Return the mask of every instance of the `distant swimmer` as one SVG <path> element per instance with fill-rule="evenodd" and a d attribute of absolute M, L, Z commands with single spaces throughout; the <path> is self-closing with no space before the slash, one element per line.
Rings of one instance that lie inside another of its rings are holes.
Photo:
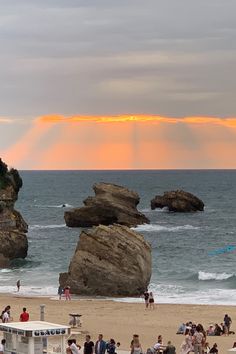
<path fill-rule="evenodd" d="M 20 290 L 21 283 L 19 279 L 16 284 L 17 288 L 18 293 Z"/>
<path fill-rule="evenodd" d="M 65 206 L 66 208 L 66 204 L 62 204 L 63 209 Z"/>

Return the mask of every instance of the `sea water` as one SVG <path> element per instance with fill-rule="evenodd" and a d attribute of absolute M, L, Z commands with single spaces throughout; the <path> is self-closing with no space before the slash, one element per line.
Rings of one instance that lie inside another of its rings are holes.
<path fill-rule="evenodd" d="M 150 220 L 150 224 L 137 226 L 136 230 L 143 234 L 152 247 L 152 276 L 150 288 L 154 293 L 157 302 L 162 303 L 226 304 L 236 304 L 236 252 L 217 253 L 212 251 L 231 245 L 236 247 L 236 171 L 211 170 L 207 171 L 189 171 L 177 170 L 175 171 L 22 171 L 21 175 L 24 182 L 16 207 L 22 214 L 29 225 L 28 239 L 29 243 L 28 257 L 24 260 L 17 260 L 12 263 L 11 267 L 0 270 L 0 292 L 16 292 L 16 280 L 21 279 L 22 287 L 20 293 L 26 295 L 41 295 L 51 296 L 56 295 L 57 291 L 59 273 L 67 271 L 70 260 L 74 252 L 81 230 L 77 228 L 69 228 L 65 226 L 64 217 L 65 210 L 82 205 L 83 200 L 88 196 L 93 194 L 92 185 L 97 182 L 110 182 L 125 186 L 138 192 L 140 196 L 139 210 L 145 214 Z M 171 213 L 166 210 L 150 210 L 150 201 L 156 194 L 162 194 L 164 191 L 182 189 L 193 193 L 205 202 L 205 211 L 194 213 Z M 125 301 L 142 301 L 139 299 L 121 299 Z"/>

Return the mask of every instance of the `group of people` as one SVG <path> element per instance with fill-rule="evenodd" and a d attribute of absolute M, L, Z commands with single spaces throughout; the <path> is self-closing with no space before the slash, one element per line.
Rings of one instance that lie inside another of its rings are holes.
<path fill-rule="evenodd" d="M 235 332 L 230 330 L 231 325 L 232 321 L 228 314 L 225 314 L 223 322 L 220 325 L 216 323 L 215 325 L 210 325 L 207 331 L 207 335 L 212 336 L 220 336 L 222 335 L 227 336 L 230 334 L 235 334 Z"/>
<path fill-rule="evenodd" d="M 148 292 L 148 290 L 146 290 L 143 295 L 145 302 L 145 308 L 147 309 L 149 308 L 152 309 L 150 308 L 154 309 L 154 297 L 152 292 Z"/>
<path fill-rule="evenodd" d="M 59 301 L 60 300 L 62 299 L 62 296 L 66 297 L 65 298 L 65 300 L 71 300 L 70 288 L 71 287 L 67 286 L 63 288 L 60 284 L 58 288 Z"/>
<path fill-rule="evenodd" d="M 147 349 L 147 354 L 155 354 L 159 353 L 166 354 L 176 354 L 176 349 L 174 345 L 169 341 L 168 340 L 167 345 L 164 345 L 162 335 L 159 335 L 155 344 L 151 347 Z"/>
<path fill-rule="evenodd" d="M 95 343 L 91 340 L 91 336 L 90 335 L 86 335 L 85 340 L 85 342 L 83 346 L 83 351 L 81 345 L 77 344 L 75 339 L 69 339 L 68 341 L 68 345 L 66 349 L 66 354 L 81 354 L 82 351 L 83 353 L 84 354 L 116 354 L 117 347 L 118 349 L 120 345 L 119 341 L 116 343 L 114 339 L 110 339 L 109 341 L 104 341 L 102 333 L 101 335 L 100 333 L 97 340 Z"/>
<path fill-rule="evenodd" d="M 0 318 L 2 321 L 2 323 L 7 323 L 13 321 L 13 318 L 11 316 L 11 306 L 9 305 L 7 305 L 3 310 L 1 313 Z M 20 313 L 19 320 L 21 322 L 25 322 L 29 321 L 29 313 L 28 313 L 26 308 L 24 307 L 21 314 Z"/>
<path fill-rule="evenodd" d="M 185 337 L 183 342 L 182 342 L 180 350 L 180 354 L 190 354 L 188 353 L 193 352 L 196 354 L 218 354 L 218 350 L 216 342 L 210 349 L 209 343 L 207 341 L 207 332 L 206 332 L 201 324 L 196 325 L 189 322 L 186 327 L 184 333 Z"/>

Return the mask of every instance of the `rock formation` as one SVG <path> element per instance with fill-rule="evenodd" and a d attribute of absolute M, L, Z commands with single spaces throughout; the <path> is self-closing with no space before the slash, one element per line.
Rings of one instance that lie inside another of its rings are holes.
<path fill-rule="evenodd" d="M 113 184 L 105 183 L 98 183 L 93 186 L 95 197 L 89 197 L 84 201 L 85 207 L 77 208 L 65 212 L 65 221 L 67 226 L 72 227 L 87 227 L 96 226 L 101 224 L 108 225 L 116 223 L 132 227 L 145 223 L 149 223 L 149 221 L 145 215 L 139 212 L 136 208 L 140 199 L 137 193 L 124 187 Z"/>
<path fill-rule="evenodd" d="M 170 210 L 168 211 L 179 212 L 188 212 L 203 211 L 204 209 L 204 202 L 192 194 L 184 191 L 182 190 L 176 190 L 178 191 L 173 191 L 165 192 L 162 196 L 158 196 L 158 195 L 153 199 L 151 201 L 151 209 L 162 208 L 166 207 Z"/>
<path fill-rule="evenodd" d="M 28 243 L 26 235 L 28 228 L 26 223 L 19 212 L 14 209 L 14 205 L 18 197 L 19 190 L 22 186 L 22 180 L 17 170 L 13 169 L 8 170 L 7 166 L 0 158 L 0 267 L 4 267 L 8 265 L 11 260 L 17 258 L 23 258 L 27 257 Z"/>
<path fill-rule="evenodd" d="M 61 273 L 59 279 L 60 285 L 65 286 L 70 285 L 72 293 L 84 295 L 119 296 L 137 296 L 143 293 L 147 289 L 151 275 L 151 246 L 144 240 L 143 236 L 125 226 L 116 225 L 108 226 L 101 225 L 85 231 L 81 232 L 75 253 L 70 263 L 69 269 L 68 273 Z"/>

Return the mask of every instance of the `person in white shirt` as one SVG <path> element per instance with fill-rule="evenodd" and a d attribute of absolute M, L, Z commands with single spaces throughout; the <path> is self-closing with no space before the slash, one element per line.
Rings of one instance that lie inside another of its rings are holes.
<path fill-rule="evenodd" d="M 5 311 L 2 316 L 2 322 L 5 323 L 9 322 L 10 321 L 10 317 L 8 311 Z"/>
<path fill-rule="evenodd" d="M 6 341 L 5 339 L 2 339 L 0 346 L 0 354 L 4 354 L 4 349 Z"/>
<path fill-rule="evenodd" d="M 72 339 L 68 340 L 68 345 L 69 347 L 67 348 L 70 349 L 71 353 L 74 354 L 79 354 L 79 349 L 76 344 L 76 341 Z M 67 353 L 70 353 L 69 350 L 67 350 Z"/>
<path fill-rule="evenodd" d="M 157 343 L 153 346 L 153 348 L 155 352 L 159 352 L 165 349 L 167 347 L 163 346 L 162 341 L 162 339 L 159 339 Z"/>

